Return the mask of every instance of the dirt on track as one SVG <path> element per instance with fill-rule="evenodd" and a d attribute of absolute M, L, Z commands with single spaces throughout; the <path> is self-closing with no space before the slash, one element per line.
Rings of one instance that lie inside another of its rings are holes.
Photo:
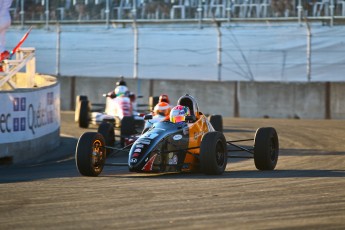
<path fill-rule="evenodd" d="M 252 159 L 240 160 L 231 158 L 224 174 L 220 176 L 208 176 L 201 174 L 145 174 L 129 173 L 126 167 L 107 167 L 99 177 L 93 178 L 80 176 L 75 166 L 73 155 L 77 138 L 85 131 L 95 131 L 94 127 L 89 130 L 79 129 L 74 121 L 73 112 L 62 112 L 61 121 L 62 146 L 58 151 L 70 157 L 65 160 L 59 160 L 33 165 L 0 167 L 0 229 L 95 229 L 261 229 L 345 229 L 345 121 L 335 120 L 301 120 L 224 118 L 224 133 L 228 140 L 252 138 L 258 127 L 275 127 L 279 135 L 280 153 L 276 171 L 257 171 Z M 125 155 L 119 160 L 126 161 Z"/>

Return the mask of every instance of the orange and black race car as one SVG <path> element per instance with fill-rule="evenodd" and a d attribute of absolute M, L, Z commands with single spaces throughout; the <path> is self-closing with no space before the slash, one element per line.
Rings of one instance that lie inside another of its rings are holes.
<path fill-rule="evenodd" d="M 222 117 L 219 115 L 215 115 L 208 118 L 199 110 L 196 100 L 191 96 L 187 94 L 179 99 L 177 104 L 190 107 L 191 115 L 186 117 L 186 122 L 180 123 L 173 123 L 169 121 L 163 121 L 154 123 L 150 129 L 138 137 L 134 143 L 121 149 L 114 148 L 114 145 L 108 142 L 109 137 L 96 132 L 92 132 L 84 133 L 79 139 L 77 146 L 75 155 L 77 168 L 82 175 L 87 176 L 97 176 L 102 172 L 108 154 L 120 151 L 128 151 L 128 161 L 126 164 L 131 172 L 199 172 L 212 175 L 218 175 L 224 172 L 227 164 L 227 160 L 230 155 L 229 146 L 234 147 L 240 151 L 244 151 L 252 154 L 256 168 L 260 170 L 274 170 L 278 160 L 279 149 L 279 145 L 277 133 L 275 129 L 270 127 L 264 128 L 259 128 L 256 132 L 254 138 L 254 144 L 253 148 L 247 148 L 234 143 L 247 140 L 227 141 L 222 131 Z M 151 116 L 146 116 L 146 120 L 150 120 Z"/>

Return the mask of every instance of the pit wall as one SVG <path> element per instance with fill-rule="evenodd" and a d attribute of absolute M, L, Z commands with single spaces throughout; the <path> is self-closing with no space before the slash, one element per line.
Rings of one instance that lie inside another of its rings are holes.
<path fill-rule="evenodd" d="M 169 95 L 172 104 L 176 104 L 179 97 L 187 93 L 193 96 L 197 99 L 200 111 L 206 114 L 220 114 L 225 117 L 261 118 L 265 117 L 274 118 L 326 119 L 345 119 L 345 82 L 312 82 L 308 83 L 292 82 L 287 83 L 273 82 L 228 82 L 180 80 L 140 79 L 139 80 L 127 78 L 126 80 L 128 88 L 133 92 L 144 97 L 137 102 L 147 104 L 150 96 L 158 96 L 163 93 Z M 61 110 L 74 110 L 75 104 L 75 99 L 77 95 L 87 95 L 91 103 L 105 103 L 105 99 L 101 95 L 113 90 L 116 82 L 120 78 L 111 78 L 69 77 L 58 77 L 61 87 Z"/>
<path fill-rule="evenodd" d="M 19 163 L 34 159 L 48 153 L 55 148 L 59 146 L 60 142 L 60 85 L 55 77 L 36 74 L 34 80 L 34 87 L 28 88 L 25 73 L 18 73 L 11 79 L 17 85 L 17 89 L 10 89 L 7 84 L 0 88 L 0 99 L 1 103 L 0 118 L 0 162 L 6 161 L 9 163 Z"/>

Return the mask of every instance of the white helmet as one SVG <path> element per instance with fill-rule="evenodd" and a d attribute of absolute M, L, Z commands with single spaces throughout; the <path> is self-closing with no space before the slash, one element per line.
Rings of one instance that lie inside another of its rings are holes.
<path fill-rule="evenodd" d="M 115 92 L 116 96 L 125 95 L 128 90 L 129 89 L 125 86 L 121 85 L 119 86 L 118 86 L 115 88 Z"/>

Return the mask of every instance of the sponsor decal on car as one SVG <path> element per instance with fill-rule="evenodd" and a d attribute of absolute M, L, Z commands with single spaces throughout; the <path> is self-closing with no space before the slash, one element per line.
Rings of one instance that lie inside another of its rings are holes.
<path fill-rule="evenodd" d="M 140 154 L 138 153 L 133 153 L 132 156 L 134 158 L 136 158 L 140 156 Z"/>
<path fill-rule="evenodd" d="M 139 138 L 138 143 L 146 145 L 150 145 L 151 141 L 148 139 L 140 139 Z"/>
<path fill-rule="evenodd" d="M 137 163 L 137 158 L 131 158 L 130 163 Z"/>
<path fill-rule="evenodd" d="M 201 136 L 206 132 L 203 131 L 199 131 L 201 132 L 194 132 L 194 139 L 197 140 L 199 136 Z"/>
<path fill-rule="evenodd" d="M 146 133 L 144 137 L 149 139 L 153 139 L 157 137 L 159 134 L 157 133 Z"/>
<path fill-rule="evenodd" d="M 178 134 L 174 136 L 173 135 L 173 140 L 177 141 L 178 140 L 182 139 L 182 135 Z"/>
<path fill-rule="evenodd" d="M 138 148 L 133 151 L 139 153 L 143 150 L 142 149 Z"/>
<path fill-rule="evenodd" d="M 183 129 L 183 133 L 184 135 L 188 135 L 189 133 L 189 127 L 188 126 L 184 128 Z"/>
<path fill-rule="evenodd" d="M 177 165 L 178 159 L 177 155 L 173 155 L 173 157 L 169 159 L 169 160 L 168 164 L 171 165 Z"/>
<path fill-rule="evenodd" d="M 153 166 L 153 161 L 154 163 L 156 156 L 157 158 L 157 154 L 155 154 L 155 156 L 154 154 L 148 162 L 147 159 L 148 161 L 148 157 L 145 162 L 147 161 L 147 162 L 142 169 L 144 171 L 151 171 Z"/>
<path fill-rule="evenodd" d="M 145 147 L 141 144 L 138 144 L 137 143 L 136 148 L 142 148 Z"/>

